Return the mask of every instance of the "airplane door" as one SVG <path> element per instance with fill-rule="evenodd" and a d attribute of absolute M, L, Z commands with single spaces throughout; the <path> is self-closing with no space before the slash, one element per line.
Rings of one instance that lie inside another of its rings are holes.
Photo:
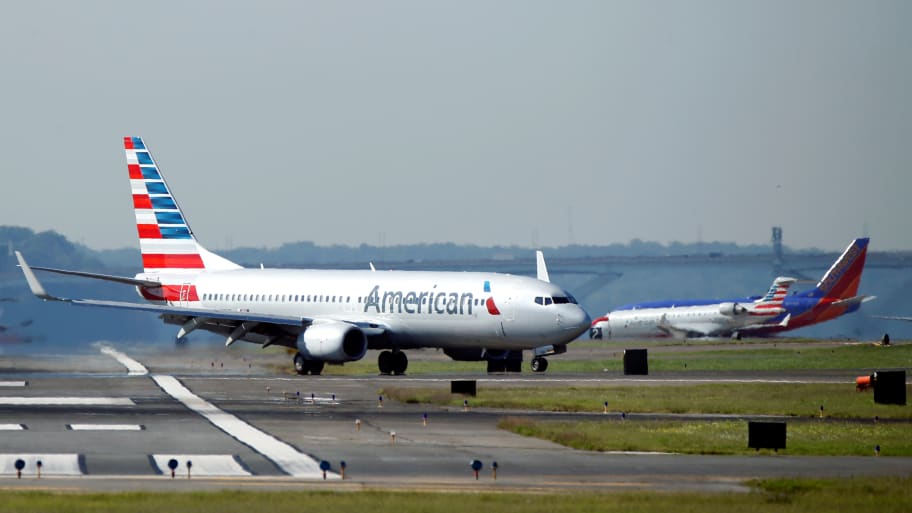
<path fill-rule="evenodd" d="M 186 307 L 189 299 L 191 284 L 189 283 L 185 283 L 181 285 L 179 296 L 179 306 Z"/>
<path fill-rule="evenodd" d="M 507 337 L 515 319 L 515 313 L 514 304 L 512 296 L 505 296 L 499 306 L 500 307 L 502 319 L 501 324 L 502 334 Z"/>
<path fill-rule="evenodd" d="M 511 322 L 515 320 L 515 312 L 513 300 L 512 296 L 505 297 L 504 306 L 504 311 L 502 312 L 504 317 L 504 321 Z"/>

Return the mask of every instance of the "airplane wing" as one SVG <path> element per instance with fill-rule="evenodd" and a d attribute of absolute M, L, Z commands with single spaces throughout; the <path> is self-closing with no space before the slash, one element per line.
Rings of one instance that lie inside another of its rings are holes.
<path fill-rule="evenodd" d="M 912 317 L 902 316 L 887 316 L 873 315 L 869 317 L 880 319 L 889 320 L 897 320 L 901 321 L 912 322 Z"/>
<path fill-rule="evenodd" d="M 663 314 L 657 323 L 656 327 L 671 337 L 677 339 L 695 338 L 708 336 L 708 334 L 701 332 L 703 331 L 692 327 L 681 326 L 675 325 L 668 321 L 666 314 Z"/>
<path fill-rule="evenodd" d="M 195 329 L 202 329 L 227 336 L 226 347 L 238 340 L 244 340 L 261 344 L 265 347 L 274 344 L 295 347 L 296 337 L 317 319 L 310 317 L 252 313 L 244 310 L 222 310 L 184 307 L 168 305 L 87 299 L 74 299 L 59 297 L 49 294 L 40 282 L 22 255 L 17 250 L 16 255 L 32 293 L 36 296 L 47 301 L 63 302 L 78 306 L 88 306 L 157 313 L 167 323 L 183 326 L 177 336 L 178 340 Z M 387 326 L 368 319 L 358 320 L 340 320 L 359 327 L 368 336 L 379 335 L 388 330 Z M 35 269 L 132 284 L 143 281 L 120 277 L 36 267 Z M 157 286 L 158 282 L 150 282 Z"/>
<path fill-rule="evenodd" d="M 772 326 L 787 327 L 790 320 L 791 314 L 787 314 L 780 322 L 775 325 L 773 325 L 766 323 L 759 323 L 740 327 L 735 331 L 747 331 L 768 328 Z"/>

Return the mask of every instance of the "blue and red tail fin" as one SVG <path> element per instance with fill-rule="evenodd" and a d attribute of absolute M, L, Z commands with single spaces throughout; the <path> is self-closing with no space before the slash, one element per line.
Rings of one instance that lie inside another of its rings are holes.
<path fill-rule="evenodd" d="M 813 292 L 814 297 L 852 298 L 857 295 L 865 262 L 869 242 L 869 238 L 858 238 L 851 243 L 820 280 Z"/>
<path fill-rule="evenodd" d="M 178 271 L 224 270 L 241 268 L 236 264 L 208 251 L 199 244 L 146 146 L 141 138 L 126 136 L 124 143 L 144 270 L 147 274 Z"/>

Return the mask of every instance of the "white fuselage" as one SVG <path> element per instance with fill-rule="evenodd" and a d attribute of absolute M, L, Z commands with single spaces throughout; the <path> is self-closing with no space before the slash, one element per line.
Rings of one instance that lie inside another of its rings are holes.
<path fill-rule="evenodd" d="M 613 311 L 593 323 L 592 327 L 601 336 L 592 338 L 611 339 L 609 338 L 704 337 L 727 335 L 743 327 L 757 323 L 758 319 L 769 318 L 770 314 L 759 314 L 748 311 L 738 315 L 724 314 L 720 311 L 721 304 L 634 309 Z"/>
<path fill-rule="evenodd" d="M 363 326 L 375 324 L 383 330 L 393 347 L 403 348 L 416 347 L 514 349 L 529 349 L 552 344 L 564 344 L 575 339 L 589 327 L 589 316 L 560 287 L 534 278 L 492 273 L 399 271 L 246 269 L 171 275 L 140 274 L 138 278 L 153 278 L 171 286 L 172 296 L 164 303 L 181 307 L 334 320 Z"/>

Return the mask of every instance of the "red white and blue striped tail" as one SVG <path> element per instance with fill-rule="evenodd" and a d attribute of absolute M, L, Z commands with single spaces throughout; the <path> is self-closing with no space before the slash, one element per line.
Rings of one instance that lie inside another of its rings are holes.
<path fill-rule="evenodd" d="M 766 295 L 754 303 L 755 308 L 760 309 L 766 309 L 781 308 L 783 301 L 787 295 L 790 286 L 797 281 L 795 278 L 785 277 L 777 277 L 772 284 Z"/>
<path fill-rule="evenodd" d="M 196 272 L 206 270 L 218 270 L 239 269 L 239 265 L 208 251 L 197 242 L 186 220 L 146 146 L 141 138 L 126 136 L 124 144 L 143 263 L 144 273 Z"/>

